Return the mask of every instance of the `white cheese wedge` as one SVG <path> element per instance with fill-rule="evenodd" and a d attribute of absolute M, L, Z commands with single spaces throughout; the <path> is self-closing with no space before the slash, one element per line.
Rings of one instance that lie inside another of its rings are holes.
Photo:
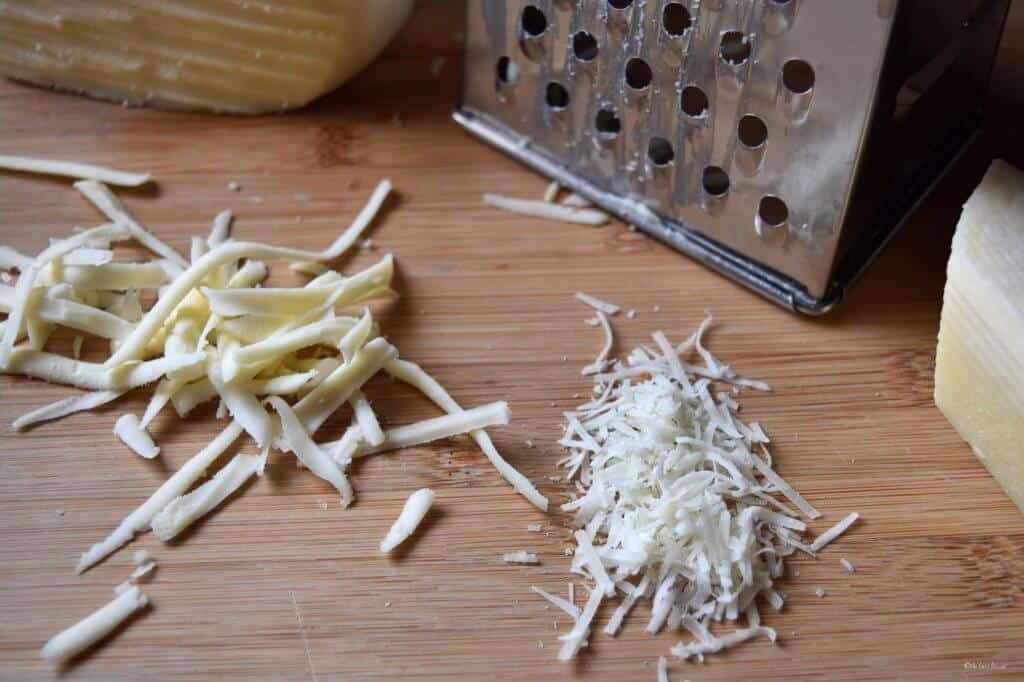
<path fill-rule="evenodd" d="M 364 68 L 386 45 L 405 22 L 414 4 L 413 0 L 339 0 L 313 3 L 288 0 L 230 3 L 198 3 L 185 0 L 93 0 L 83 3 L 25 0 L 0 0 L 0 73 L 29 82 L 132 104 L 250 114 L 296 108 L 342 84 Z"/>
<path fill-rule="evenodd" d="M 997 160 L 964 208 L 953 242 L 938 340 L 935 380 L 935 403 L 1015 503 L 1024 512 L 1024 366 L 1024 253 L 1024 173 Z"/>

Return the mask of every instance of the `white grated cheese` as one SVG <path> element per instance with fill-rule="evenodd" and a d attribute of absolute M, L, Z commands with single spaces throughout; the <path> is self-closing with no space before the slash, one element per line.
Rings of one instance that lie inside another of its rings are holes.
<path fill-rule="evenodd" d="M 823 598 L 826 596 L 826 592 L 824 588 L 819 587 L 815 589 L 815 595 L 819 598 Z"/>
<path fill-rule="evenodd" d="M 515 551 L 517 552 L 506 553 L 502 556 L 505 563 L 509 563 L 533 565 L 539 564 L 540 562 L 536 554 L 525 551 Z"/>
<path fill-rule="evenodd" d="M 580 224 L 596 226 L 606 224 L 610 219 L 608 215 L 595 209 L 580 209 L 544 201 L 514 198 L 489 193 L 484 195 L 484 202 L 493 207 L 507 212 L 545 219 Z"/>
<path fill-rule="evenodd" d="M 669 682 L 667 659 L 663 656 L 658 657 L 657 670 L 657 682 Z"/>
<path fill-rule="evenodd" d="M 0 169 L 48 175 L 54 175 L 79 179 L 87 179 L 125 187 L 135 187 L 143 185 L 149 182 L 151 177 L 150 173 L 132 173 L 94 165 L 59 160 L 41 159 L 7 155 L 0 155 Z"/>
<path fill-rule="evenodd" d="M 840 563 L 848 572 L 852 574 L 856 572 L 854 565 L 846 558 L 840 558 Z"/>
<path fill-rule="evenodd" d="M 141 549 L 135 551 L 132 556 L 132 566 L 140 566 L 153 560 L 151 556 L 147 550 Z"/>
<path fill-rule="evenodd" d="M 51 638 L 42 648 L 41 655 L 45 660 L 53 662 L 64 662 L 69 660 L 103 638 L 128 619 L 132 614 L 148 605 L 148 597 L 137 587 L 132 586 L 109 603 L 80 621 Z"/>
<path fill-rule="evenodd" d="M 556 607 L 560 609 L 575 620 L 580 616 L 580 611 L 578 607 L 562 598 L 552 594 L 536 586 L 531 586 L 531 590 L 542 597 Z"/>
<path fill-rule="evenodd" d="M 596 377 L 593 398 L 566 414 L 566 431 L 560 442 L 570 453 L 561 462 L 578 492 L 561 509 L 574 513 L 576 526 L 572 570 L 588 576 L 593 583 L 589 607 L 619 592 L 623 597 L 604 632 L 615 635 L 637 599 L 652 599 L 648 632 L 684 627 L 692 633 L 695 641 L 672 649 L 682 658 L 702 657 L 761 635 L 775 640 L 775 631 L 761 626 L 757 603 L 760 598 L 780 610 L 784 599 L 773 586 L 784 571 L 783 559 L 798 549 L 812 549 L 799 539 L 806 527 L 780 496 L 811 518 L 821 515 L 772 469 L 766 436 L 756 423 L 746 424 L 736 416 L 740 406 L 729 391 L 716 390 L 715 382 L 767 390 L 766 384 L 741 378 L 704 348 L 702 337 L 711 319 L 707 319 L 687 341 L 675 347 L 660 331 L 653 334 L 654 347 L 640 347 Z M 562 649 L 560 659 L 574 657 L 590 633 L 586 608 Z M 748 626 L 720 637 L 710 633 L 712 623 L 738 620 L 745 617 Z M 821 536 L 825 542 L 844 530 L 845 525 Z"/>
<path fill-rule="evenodd" d="M 405 503 L 401 512 L 384 539 L 380 542 L 380 551 L 385 553 L 389 552 L 409 538 L 415 531 L 431 507 L 435 499 L 435 494 L 432 490 L 425 488 L 413 492 Z"/>
<path fill-rule="evenodd" d="M 157 565 L 155 561 L 149 561 L 137 567 L 129 576 L 129 581 L 134 584 L 148 582 L 152 579 L 154 571 Z"/>
<path fill-rule="evenodd" d="M 139 421 L 138 417 L 130 412 L 121 416 L 115 423 L 114 434 L 126 445 L 137 454 L 147 459 L 154 459 L 160 452 L 160 448 L 156 446 L 151 437 Z"/>
<path fill-rule="evenodd" d="M 614 316 L 622 309 L 617 305 L 604 301 L 589 294 L 580 291 L 575 293 L 575 298 L 581 302 L 589 306 L 595 310 L 610 316 Z"/>
<path fill-rule="evenodd" d="M 560 202 L 564 205 L 580 208 L 589 208 L 593 206 L 593 203 L 576 193 L 571 193 Z"/>
<path fill-rule="evenodd" d="M 811 552 L 815 552 L 819 551 L 842 534 L 860 518 L 858 512 L 853 512 L 818 537 L 814 539 L 810 546 Z"/>
<path fill-rule="evenodd" d="M 606 316 L 602 311 L 598 310 L 595 316 L 605 335 L 605 341 L 600 352 L 594 362 L 580 370 L 582 375 L 590 375 L 597 374 L 604 371 L 608 357 L 612 349 L 614 343 L 614 339 L 610 325 Z"/>
<path fill-rule="evenodd" d="M 543 528 L 541 524 L 530 524 L 526 527 L 528 532 L 542 532 Z"/>

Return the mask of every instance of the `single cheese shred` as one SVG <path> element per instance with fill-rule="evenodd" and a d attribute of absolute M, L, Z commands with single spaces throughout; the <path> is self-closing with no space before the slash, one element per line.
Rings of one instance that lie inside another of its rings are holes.
<path fill-rule="evenodd" d="M 416 491 L 410 495 L 398 517 L 384 539 L 380 542 L 380 551 L 386 553 L 391 551 L 411 536 L 419 525 L 432 505 L 435 499 L 435 494 L 432 490 L 424 488 Z"/>

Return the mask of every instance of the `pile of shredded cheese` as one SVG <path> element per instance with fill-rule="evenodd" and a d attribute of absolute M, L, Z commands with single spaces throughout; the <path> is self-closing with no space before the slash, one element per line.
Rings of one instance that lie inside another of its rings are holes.
<path fill-rule="evenodd" d="M 366 304 L 396 296 L 391 287 L 394 265 L 392 255 L 351 276 L 331 269 L 328 264 L 357 244 L 391 190 L 390 182 L 382 181 L 354 222 L 323 251 L 309 251 L 230 238 L 231 213 L 218 213 L 208 236 L 192 238 L 190 258 L 185 258 L 136 221 L 102 181 L 131 185 L 148 182 L 148 176 L 74 163 L 0 156 L 0 168 L 79 177 L 74 185 L 110 222 L 55 241 L 34 257 L 0 246 L 0 269 L 19 272 L 15 286 L 0 286 L 0 310 L 9 314 L 0 327 L 0 371 L 73 386 L 82 392 L 21 416 L 14 425 L 18 429 L 110 403 L 136 387 L 155 385 L 143 415 L 123 414 L 112 430 L 129 448 L 144 458 L 159 457 L 160 449 L 146 429 L 168 404 L 184 419 L 198 405 L 217 399 L 225 426 L 219 436 L 183 465 L 109 535 L 84 552 L 76 570 L 85 571 L 149 528 L 166 542 L 228 498 L 250 478 L 262 475 L 272 452 L 291 454 L 307 469 L 336 489 L 344 507 L 355 498 L 345 470 L 354 458 L 469 433 L 504 478 L 533 504 L 546 510 L 548 500 L 498 453 L 484 428 L 509 423 L 509 408 L 503 401 L 465 411 L 440 384 L 416 364 L 399 358 L 398 350 L 383 337 Z M 384 430 L 362 387 L 381 371 L 418 389 L 447 413 L 439 418 Z M 110 353 L 103 363 L 79 360 L 81 341 L 75 341 L 73 358 L 47 351 L 48 338 L 58 325 L 108 341 Z M 417 491 L 380 548 L 386 552 L 411 534 L 433 500 L 431 490 Z M 286 288 L 261 285 L 268 274 L 266 259 L 285 260 L 296 270 L 315 274 L 305 286 Z M 315 438 L 320 427 L 347 404 L 352 406 L 352 422 L 340 440 L 325 443 Z M 132 239 L 157 255 L 149 263 L 115 261 L 115 245 Z M 108 612 L 121 618 L 145 604 L 146 598 L 135 587 L 116 599 Z M 255 453 L 239 453 L 217 469 L 215 463 L 244 433 L 255 443 Z M 47 658 L 60 659 L 79 645 L 81 629 L 46 650 Z M 115 617 L 104 615 L 98 619 L 109 625 Z"/>
<path fill-rule="evenodd" d="M 785 557 L 800 549 L 813 555 L 858 519 L 853 513 L 809 545 L 801 538 L 807 528 L 799 513 L 812 520 L 822 516 L 772 469 L 767 436 L 757 423 L 746 423 L 737 416 L 739 405 L 734 397 L 740 386 L 769 390 L 764 383 L 741 378 L 704 348 L 703 335 L 711 321 L 709 316 L 689 339 L 676 347 L 660 332 L 653 333 L 653 345 L 636 348 L 624 362 L 606 360 L 606 351 L 583 372 L 594 375 L 594 398 L 566 414 L 566 431 L 559 443 L 570 451 L 562 462 L 576 490 L 562 509 L 574 514 L 576 548 L 573 552 L 572 570 L 590 579 L 590 597 L 582 610 L 540 590 L 534 590 L 573 617 L 574 628 L 561 638 L 560 660 L 572 659 L 586 643 L 600 604 L 618 595 L 622 597 L 603 632 L 614 635 L 637 600 L 650 600 L 652 610 L 645 630 L 653 634 L 665 627 L 688 630 L 693 640 L 671 648 L 678 658 L 703 660 L 703 656 L 760 636 L 776 640 L 776 630 L 761 625 L 758 606 L 763 603 L 780 610 L 785 599 L 776 588 Z M 743 620 L 745 625 L 723 635 L 712 633 L 721 623 Z"/>

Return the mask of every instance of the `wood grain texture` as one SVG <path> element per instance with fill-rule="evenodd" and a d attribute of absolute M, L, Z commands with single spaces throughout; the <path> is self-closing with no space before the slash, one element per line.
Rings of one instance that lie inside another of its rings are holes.
<path fill-rule="evenodd" d="M 769 381 L 774 392 L 745 395 L 744 412 L 772 434 L 778 469 L 826 514 L 815 532 L 857 509 L 865 521 L 817 559 L 795 558 L 781 589 L 789 595 L 785 611 L 765 618 L 782 636 L 775 646 L 761 640 L 701 664 L 671 663 L 672 680 L 799 679 L 878 680 L 1021 679 L 1024 672 L 1024 519 L 932 405 L 932 364 L 949 241 L 960 207 L 994 154 L 1024 162 L 1024 138 L 1011 106 L 998 106 L 993 126 L 835 315 L 822 320 L 795 318 L 618 223 L 598 230 L 498 214 L 481 203 L 484 190 L 539 197 L 546 182 L 463 134 L 448 118 L 460 81 L 460 2 L 425 3 L 399 41 L 360 79 L 312 107 L 287 116 L 249 119 L 131 110 L 6 83 L 0 85 L 0 124 L 3 152 L 66 157 L 155 172 L 158 189 L 121 194 L 139 218 L 182 251 L 222 207 L 236 211 L 236 234 L 310 249 L 326 244 L 358 209 L 379 177 L 390 176 L 401 194 L 371 233 L 377 248 L 353 258 L 356 266 L 392 250 L 399 260 L 401 301 L 380 310 L 383 327 L 406 356 L 424 364 L 467 406 L 507 398 L 513 409 L 513 425 L 492 431 L 498 447 L 556 502 L 565 499 L 554 475 L 561 414 L 587 386 L 578 373 L 601 344 L 572 293 L 581 289 L 639 310 L 636 319 L 615 318 L 619 350 L 627 350 L 658 328 L 679 339 L 710 309 L 720 321 L 710 340 L 716 352 L 743 372 Z M 356 463 L 357 505 L 344 511 L 327 485 L 285 460 L 171 546 L 143 535 L 130 548 L 146 548 L 161 562 L 155 581 L 146 589 L 155 605 L 63 674 L 71 680 L 188 679 L 654 679 L 654 663 L 680 635 L 645 635 L 646 607 L 641 607 L 618 638 L 595 635 L 577 663 L 559 664 L 554 655 L 569 622 L 529 592 L 530 584 L 565 592 L 567 515 L 540 513 L 511 491 L 467 440 L 460 439 Z M 72 572 L 78 553 L 100 538 L 218 430 L 210 410 L 185 423 L 165 414 L 152 429 L 164 452 L 154 463 L 133 455 L 110 434 L 117 414 L 145 405 L 141 391 L 108 408 L 0 440 L 0 679 L 46 679 L 55 673 L 37 657 L 45 639 L 109 599 L 130 570 L 127 550 L 80 577 Z M 97 215 L 62 181 L 4 175 L 0 177 L 0 241 L 33 252 L 71 227 L 97 223 Z M 395 557 L 381 557 L 376 548 L 410 491 L 426 485 L 438 491 L 438 502 L 419 537 Z M 0 423 L 68 393 L 67 389 L 0 376 Z M 378 379 L 366 391 L 393 425 L 437 413 L 406 388 Z M 540 554 L 539 567 L 503 566 L 501 554 L 523 548 Z M 446 57 L 440 80 L 430 78 L 430 60 Z M 853 576 L 840 567 L 840 556 L 857 566 Z"/>

